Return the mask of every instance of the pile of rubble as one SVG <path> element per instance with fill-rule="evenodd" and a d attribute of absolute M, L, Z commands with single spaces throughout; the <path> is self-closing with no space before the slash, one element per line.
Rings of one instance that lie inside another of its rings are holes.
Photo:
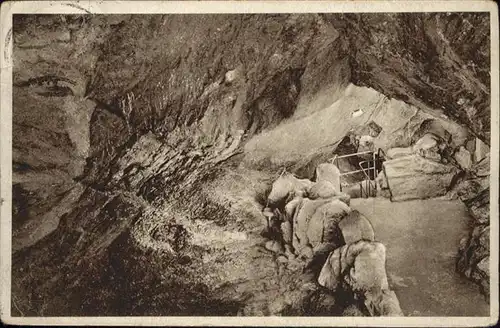
<path fill-rule="evenodd" d="M 403 316 L 396 294 L 389 288 L 385 267 L 385 246 L 376 241 L 373 229 L 369 220 L 357 211 L 350 208 L 350 196 L 340 191 L 340 172 L 334 164 L 324 163 L 317 166 L 315 182 L 306 179 L 299 179 L 289 173 L 284 173 L 274 182 L 267 200 L 268 204 L 263 213 L 268 219 L 268 228 L 271 238 L 266 244 L 266 248 L 281 255 L 285 260 L 303 263 L 305 268 L 313 268 L 313 273 L 316 283 L 341 296 L 349 293 L 365 307 L 360 311 L 373 316 Z"/>

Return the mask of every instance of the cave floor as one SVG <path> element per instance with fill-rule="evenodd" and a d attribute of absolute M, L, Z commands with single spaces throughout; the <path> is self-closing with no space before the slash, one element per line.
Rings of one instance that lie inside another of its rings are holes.
<path fill-rule="evenodd" d="M 372 222 L 376 238 L 386 245 L 387 253 L 387 270 L 391 287 L 397 294 L 402 309 L 407 316 L 489 316 L 489 305 L 484 296 L 480 294 L 478 286 L 458 274 L 455 269 L 459 240 L 468 234 L 467 226 L 469 217 L 465 207 L 459 200 L 455 201 L 436 199 L 395 202 L 381 198 L 372 198 L 368 199 L 351 199 L 351 207 L 360 211 Z"/>

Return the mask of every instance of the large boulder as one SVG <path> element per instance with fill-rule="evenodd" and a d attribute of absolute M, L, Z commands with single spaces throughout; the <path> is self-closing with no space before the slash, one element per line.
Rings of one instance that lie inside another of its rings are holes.
<path fill-rule="evenodd" d="M 394 291 L 384 289 L 384 290 L 373 292 L 369 292 L 365 294 L 365 301 L 364 303 L 369 312 L 371 316 L 404 316 L 400 306 L 399 301 Z"/>
<path fill-rule="evenodd" d="M 379 242 L 359 241 L 360 242 L 345 245 L 330 253 L 320 273 L 318 280 L 320 285 L 334 291 L 339 287 L 346 285 L 354 291 L 363 294 L 373 289 L 389 289 L 385 266 L 385 246 Z"/>
<path fill-rule="evenodd" d="M 442 149 L 443 145 L 439 137 L 431 133 L 426 133 L 418 140 L 416 142 L 412 147 L 413 152 L 425 158 L 438 162 L 442 159 L 440 153 Z"/>
<path fill-rule="evenodd" d="M 334 189 L 340 192 L 341 188 L 340 183 L 340 178 L 341 174 L 339 169 L 333 164 L 327 163 L 322 163 L 317 166 L 316 171 L 316 181 L 327 181 L 333 184 Z"/>
<path fill-rule="evenodd" d="M 296 196 L 289 202 L 285 205 L 285 220 L 290 222 L 292 221 L 296 211 L 300 206 L 304 198 L 300 196 Z"/>
<path fill-rule="evenodd" d="M 432 160 L 438 162 L 442 159 L 440 153 L 444 145 L 441 139 L 437 136 L 431 133 L 425 133 L 421 138 L 416 141 L 414 145 L 407 147 L 397 147 L 388 149 L 386 154 L 389 159 L 394 159 L 414 154 L 417 154 L 421 156 Z"/>
<path fill-rule="evenodd" d="M 402 315 L 397 298 L 389 289 L 388 281 L 385 268 L 385 248 L 383 244 L 376 242 L 364 241 L 360 241 L 355 243 L 345 245 L 330 253 L 319 275 L 318 280 L 320 285 L 334 291 L 340 288 L 344 289 L 351 290 L 360 298 L 364 299 L 366 305 L 372 315 L 393 315 L 398 316 Z"/>
<path fill-rule="evenodd" d="M 289 173 L 283 173 L 277 180 L 273 182 L 271 191 L 268 197 L 268 205 L 276 205 L 282 203 L 286 203 L 287 200 L 292 198 L 295 196 L 301 196 L 305 194 L 308 189 L 312 186 L 313 182 L 307 179 L 300 179 L 296 178 L 293 174 Z"/>
<path fill-rule="evenodd" d="M 347 193 L 336 190 L 331 182 L 322 180 L 313 184 L 307 191 L 307 198 L 312 200 L 319 199 L 338 199 L 348 205 L 350 205 L 351 196 Z"/>
<path fill-rule="evenodd" d="M 343 202 L 335 199 L 323 205 L 319 206 L 310 219 L 307 229 L 307 239 L 314 251 L 323 250 L 331 245 L 332 249 L 341 246 L 344 242 L 341 236 L 338 225 L 352 210 Z"/>
<path fill-rule="evenodd" d="M 457 173 L 458 169 L 451 165 L 444 165 L 417 155 L 412 155 L 390 160 L 384 162 L 384 171 L 391 194 L 391 200 L 398 201 L 413 199 L 422 199 L 440 196 L 446 194 L 454 177 Z"/>
<path fill-rule="evenodd" d="M 338 226 L 342 233 L 343 239 L 346 244 L 354 243 L 361 240 L 374 241 L 375 234 L 371 222 L 357 210 L 353 210 L 340 221 Z"/>
<path fill-rule="evenodd" d="M 310 188 L 307 193 L 308 198 L 313 199 L 324 198 L 328 198 L 332 197 L 336 195 L 338 190 L 336 191 L 334 186 L 331 182 L 324 180 L 314 183 Z"/>
<path fill-rule="evenodd" d="M 293 247 L 300 255 L 306 247 L 313 248 L 322 246 L 319 244 L 330 242 L 335 235 L 334 229 L 343 216 L 350 212 L 350 208 L 344 203 L 336 199 L 320 199 L 316 200 L 304 199 L 295 213 L 293 221 Z"/>
<path fill-rule="evenodd" d="M 319 207 L 329 202 L 329 200 L 320 199 L 316 200 L 312 200 L 304 198 L 296 210 L 293 219 L 293 238 L 292 242 L 295 250 L 300 253 L 302 249 L 309 245 L 307 234 L 307 228 L 311 217 L 317 209 Z"/>

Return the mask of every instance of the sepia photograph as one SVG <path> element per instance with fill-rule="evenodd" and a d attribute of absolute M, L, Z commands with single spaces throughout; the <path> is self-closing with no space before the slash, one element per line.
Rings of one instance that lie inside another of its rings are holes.
<path fill-rule="evenodd" d="M 404 2 L 393 8 L 359 1 L 336 6 L 335 2 L 268 2 L 261 1 L 102 2 L 46 2 L 42 10 L 12 9 L 24 1 L 2 4 L 2 84 L 1 155 L 2 321 L 29 324 L 44 322 L 107 323 L 104 318 L 145 318 L 144 322 L 181 325 L 219 322 L 243 325 L 258 317 L 253 323 L 292 325 L 296 317 L 302 325 L 376 324 L 372 317 L 387 317 L 403 326 L 408 319 L 450 317 L 494 324 L 498 319 L 498 8 L 490 1 L 468 1 L 471 8 L 434 5 L 431 9 L 405 10 Z"/>

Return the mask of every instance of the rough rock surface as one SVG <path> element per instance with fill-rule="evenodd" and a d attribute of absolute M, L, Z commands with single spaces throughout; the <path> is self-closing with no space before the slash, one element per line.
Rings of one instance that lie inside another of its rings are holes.
<path fill-rule="evenodd" d="M 489 226 L 490 222 L 490 160 L 489 152 L 485 157 L 478 162 L 470 166 L 466 173 L 465 177 L 459 182 L 454 191 L 467 207 L 471 217 L 470 222 L 471 230 L 469 236 L 463 238 L 460 242 L 457 266 L 457 270 L 464 275 L 479 284 L 481 292 L 488 297 L 490 292 L 489 287 L 490 274 L 489 271 L 489 262 L 490 246 L 489 242 L 490 228 Z"/>
<path fill-rule="evenodd" d="M 454 157 L 460 167 L 464 170 L 468 170 L 471 168 L 472 164 L 472 157 L 470 153 L 465 147 L 462 146 L 455 152 Z"/>
<path fill-rule="evenodd" d="M 389 149 L 386 154 L 389 159 L 393 159 L 402 157 L 414 154 L 417 154 L 423 157 L 437 162 L 441 161 L 442 140 L 439 140 L 439 137 L 431 133 L 427 133 L 416 141 L 415 144 L 408 147 L 397 147 Z"/>
<path fill-rule="evenodd" d="M 373 143 L 405 147 L 426 120 L 443 122 L 455 141 L 465 138 L 455 123 L 470 126 L 473 133 L 489 144 L 488 79 L 489 73 L 489 21 L 479 13 L 460 14 L 236 15 L 14 15 L 13 38 L 13 282 L 13 315 L 221 315 L 318 314 L 329 315 L 337 310 L 330 294 L 302 283 L 293 270 L 260 248 L 263 217 L 252 193 L 263 182 L 276 178 L 265 170 L 282 168 L 284 161 L 252 161 L 258 152 L 248 152 L 246 146 L 259 135 L 274 131 L 286 140 L 279 127 L 320 126 L 314 139 L 300 141 L 308 153 L 284 154 L 301 168 L 306 166 L 296 158 L 322 162 L 351 128 L 373 121 L 382 129 Z M 250 168 L 238 167 L 248 155 Z M 361 105 L 360 116 L 352 118 L 352 111 Z M 343 125 L 332 130 L 332 117 Z M 235 195 L 221 197 L 220 189 Z"/>
<path fill-rule="evenodd" d="M 297 179 L 294 175 L 289 173 L 285 173 L 278 178 L 275 182 L 273 182 L 272 188 L 268 197 L 268 203 L 276 207 L 280 204 L 287 203 L 287 201 L 294 198 L 298 196 L 302 196 L 311 188 L 313 184 L 310 180 L 306 179 Z"/>
<path fill-rule="evenodd" d="M 365 241 L 362 240 L 355 243 L 348 244 L 337 249 L 329 255 L 320 273 L 318 280 L 321 285 L 331 290 L 335 291 L 341 288 L 347 288 L 353 290 L 354 294 L 362 295 L 372 315 L 393 316 L 398 316 L 402 315 L 398 300 L 394 293 L 390 291 L 385 268 L 385 248 L 381 243 Z"/>
<path fill-rule="evenodd" d="M 343 238 L 345 243 L 348 244 L 356 242 L 360 240 L 373 241 L 375 240 L 375 234 L 372 226 L 369 220 L 356 210 L 352 210 L 343 220 L 339 222 L 339 228 L 342 232 Z"/>
<path fill-rule="evenodd" d="M 311 217 L 307 225 L 306 239 L 315 251 L 325 244 L 332 244 L 338 246 L 341 240 L 338 231 L 339 222 L 341 222 L 351 210 L 347 205 L 339 200 L 333 200 L 328 203 L 318 207 L 317 209 Z M 301 222 L 298 218 L 297 222 Z M 301 229 L 300 225 L 297 229 Z"/>
<path fill-rule="evenodd" d="M 489 224 L 490 218 L 490 190 L 487 188 L 478 193 L 475 197 L 470 198 L 464 201 L 473 219 L 471 224 L 473 228 L 470 235 L 461 239 L 459 250 L 459 256 L 457 264 L 458 271 L 479 284 L 481 290 L 485 295 L 489 296 L 490 276 L 489 268 L 490 240 L 490 228 Z"/>
<path fill-rule="evenodd" d="M 372 87 L 390 97 L 403 100 L 420 108 L 426 107 L 441 111 L 451 118 L 472 129 L 475 135 L 489 145 L 490 140 L 489 77 L 490 46 L 488 29 L 489 21 L 482 19 L 480 14 L 442 13 L 427 13 L 419 15 L 407 14 L 381 14 L 367 15 L 344 14 L 339 17 L 332 17 L 328 20 L 338 29 L 344 31 L 358 31 L 347 35 L 347 41 L 351 50 L 353 79 L 358 84 Z M 462 33 L 455 33 L 459 28 Z"/>

